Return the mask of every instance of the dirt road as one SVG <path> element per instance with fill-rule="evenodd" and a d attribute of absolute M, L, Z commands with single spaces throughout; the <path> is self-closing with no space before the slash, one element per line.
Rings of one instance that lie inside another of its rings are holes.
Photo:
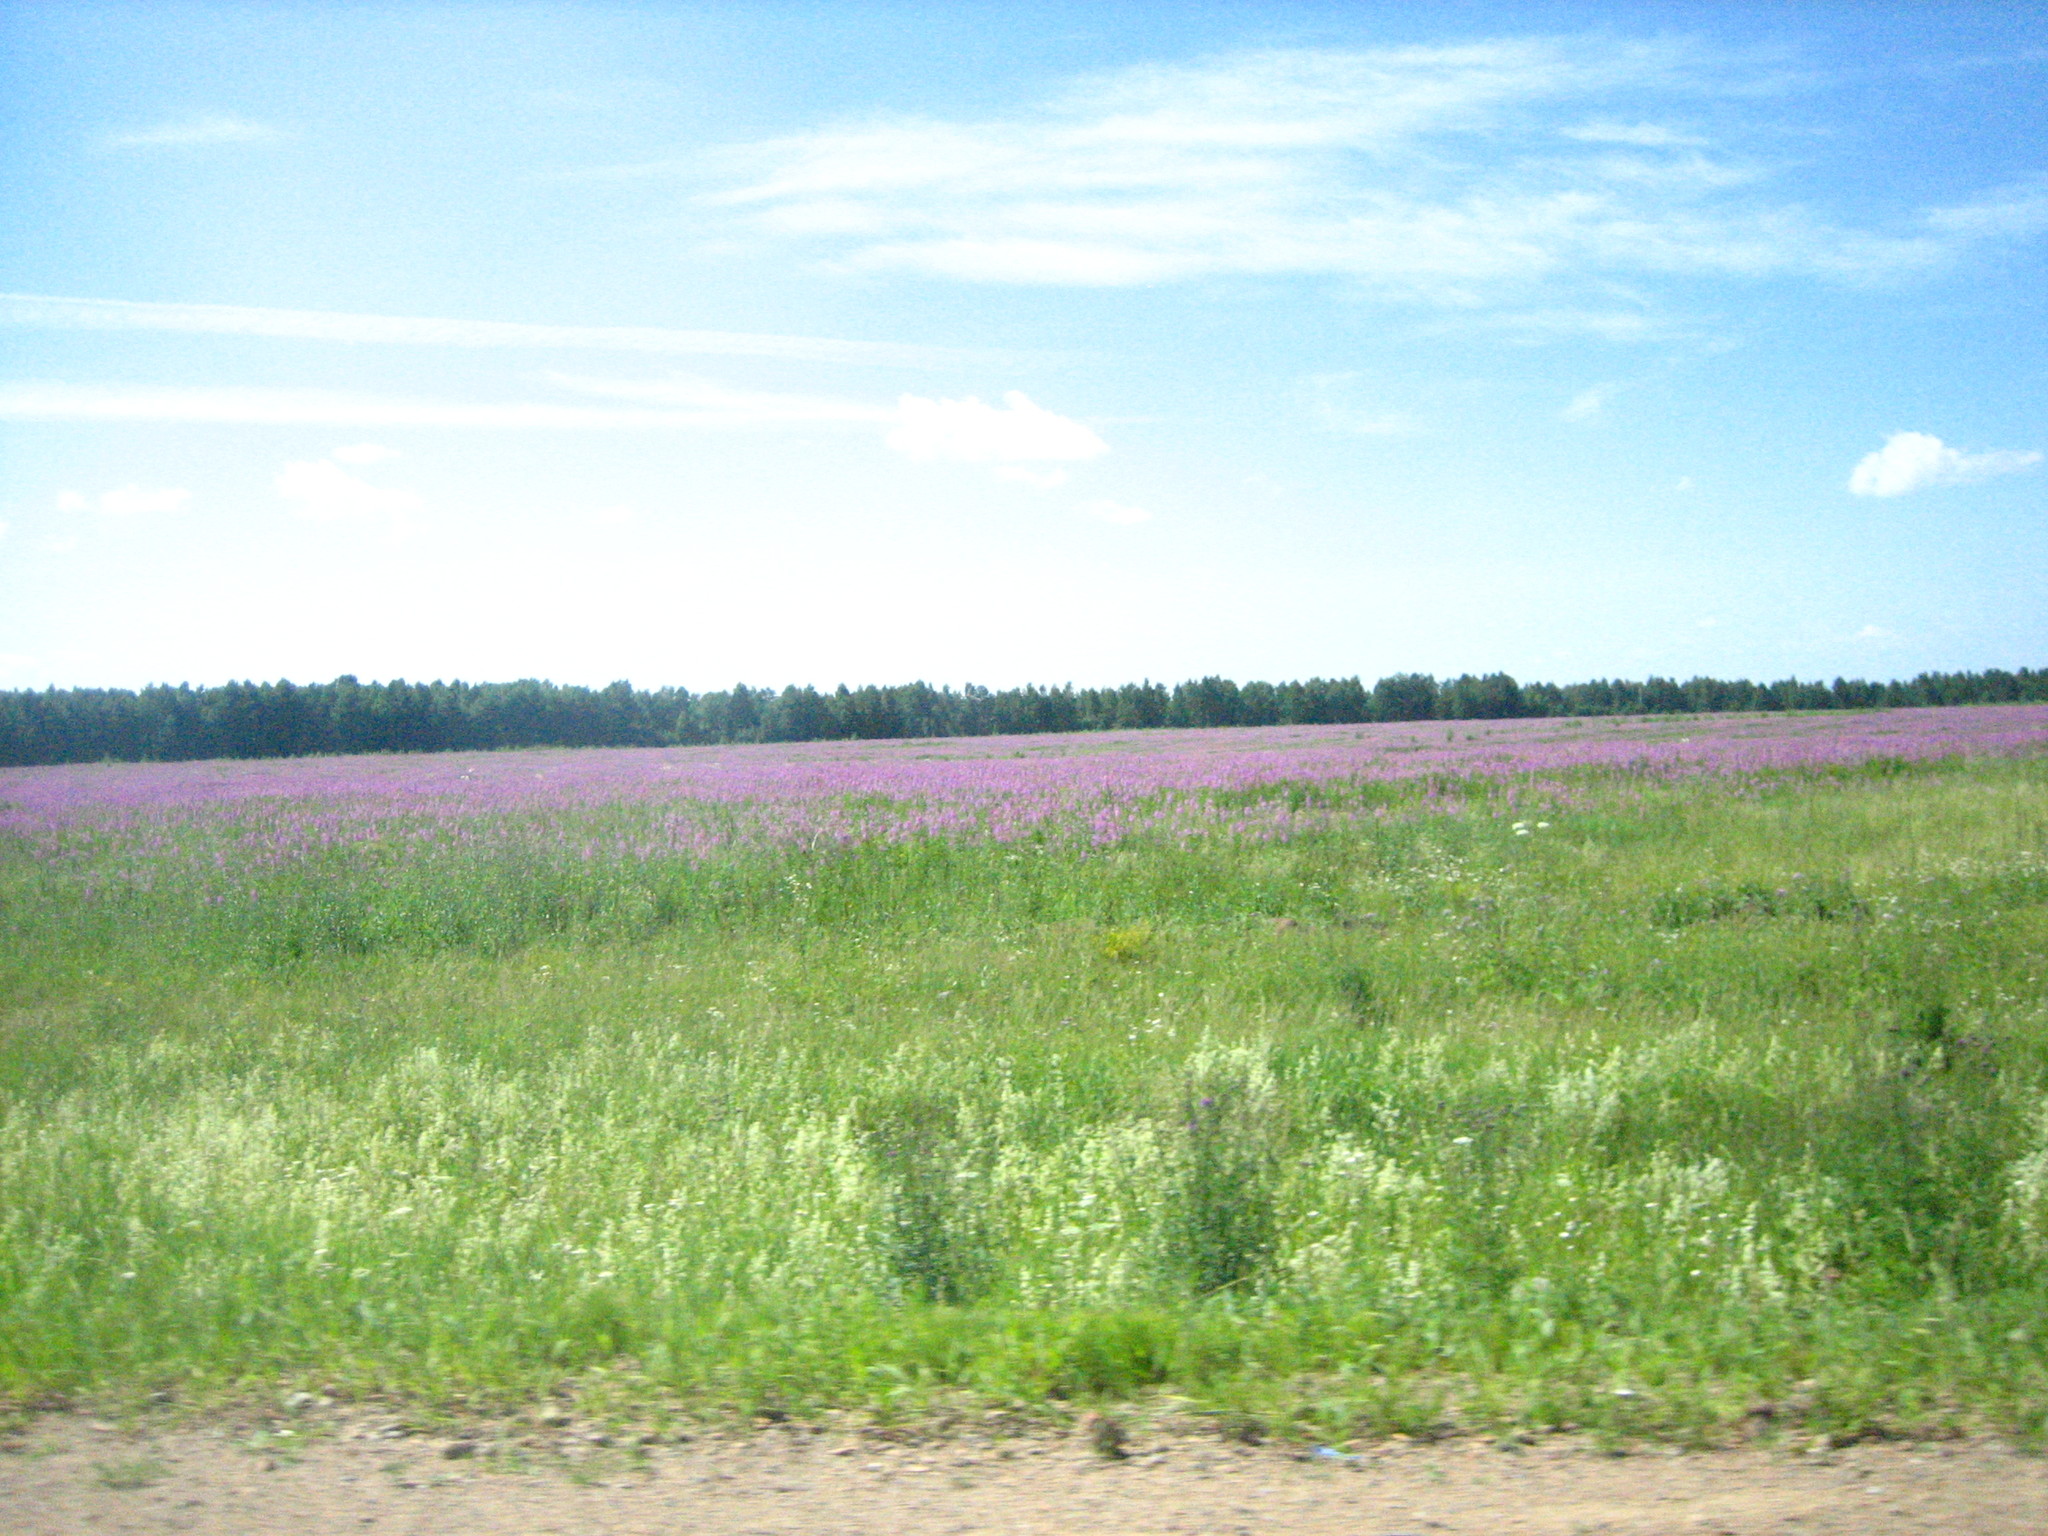
<path fill-rule="evenodd" d="M 2039 1536 L 2048 1531 L 2048 1461 L 1988 1443 L 1856 1446 L 1818 1453 L 1775 1450 L 1609 1455 L 1588 1444 L 1553 1439 L 1511 1451 L 1483 1441 L 1366 1447 L 1355 1459 L 1302 1458 L 1299 1448 L 1229 1444 L 1213 1438 L 1132 1436 L 1123 1459 L 1104 1459 L 1080 1435 L 964 1436 L 907 1445 L 844 1432 L 789 1429 L 648 1443 L 566 1425 L 483 1427 L 460 1439 L 367 1419 L 258 1424 L 118 1424 L 65 1413 L 38 1417 L 0 1444 L 0 1528 L 14 1536 L 188 1532 L 211 1536 L 543 1536 L 970 1536 L 1196 1536 L 1506 1536 L 1629 1536 L 1932 1532 L 1971 1536 Z"/>

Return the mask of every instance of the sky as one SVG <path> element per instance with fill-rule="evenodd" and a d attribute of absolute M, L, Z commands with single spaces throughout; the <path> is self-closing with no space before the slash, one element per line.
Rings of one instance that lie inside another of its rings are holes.
<path fill-rule="evenodd" d="M 0 4 L 0 688 L 404 677 L 662 685 L 1077 682 L 1491 672 L 1562 682 L 1602 676 L 1894 677 L 2048 661 L 2048 13 L 2010 4 L 604 4 Z"/>

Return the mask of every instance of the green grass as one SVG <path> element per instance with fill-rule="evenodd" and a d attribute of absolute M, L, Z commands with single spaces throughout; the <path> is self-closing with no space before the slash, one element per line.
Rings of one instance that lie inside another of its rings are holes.
<path fill-rule="evenodd" d="M 1673 783 L 1595 774 L 1542 806 L 1499 785 L 1457 785 L 1449 803 L 1381 785 L 1330 828 L 1281 844 L 1201 837 L 1115 847 L 928 842 L 564 872 L 517 849 L 231 872 L 238 897 L 219 901 L 218 826 L 197 821 L 147 858 L 112 845 L 61 866 L 0 852 L 0 1395 L 222 1393 L 310 1382 L 470 1403 L 526 1397 L 575 1376 L 627 1403 L 802 1414 L 837 1405 L 908 1414 L 964 1395 L 1003 1404 L 1151 1396 L 1327 1435 L 1572 1424 L 1615 1436 L 1728 1434 L 1764 1401 L 1839 1431 L 2043 1430 L 2048 1366 L 2048 762 L 2033 760 Z"/>

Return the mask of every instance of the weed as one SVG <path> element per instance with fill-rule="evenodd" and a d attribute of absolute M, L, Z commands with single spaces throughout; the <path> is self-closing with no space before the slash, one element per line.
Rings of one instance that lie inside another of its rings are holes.
<path fill-rule="evenodd" d="M 1122 926 L 1105 929 L 1097 937 L 1097 950 L 1104 959 L 1114 963 L 1131 964 L 1151 958 L 1155 948 L 1156 934 L 1152 925 L 1146 921 Z"/>
<path fill-rule="evenodd" d="M 1183 1129 L 1170 1252 L 1198 1296 L 1254 1283 L 1268 1266 L 1277 1240 L 1277 1181 L 1285 1137 L 1284 1109 L 1263 1052 L 1256 1048 L 1210 1049 L 1199 1051 L 1184 1073 L 1178 1108 Z"/>
<path fill-rule="evenodd" d="M 886 1253 L 889 1266 L 913 1297 L 929 1302 L 954 1305 L 970 1300 L 987 1280 L 987 1238 L 980 1219 L 981 1191 L 963 1139 L 958 1101 L 946 1096 L 912 1091 L 881 1095 L 862 1107 L 867 1139 L 887 1197 Z"/>

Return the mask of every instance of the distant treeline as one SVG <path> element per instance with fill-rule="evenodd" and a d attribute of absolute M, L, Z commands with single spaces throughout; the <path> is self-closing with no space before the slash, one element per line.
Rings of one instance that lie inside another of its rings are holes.
<path fill-rule="evenodd" d="M 1368 687 L 1357 677 L 1243 685 L 1216 676 L 1169 686 L 1147 681 L 1114 688 L 935 688 L 924 683 L 819 692 L 813 688 L 641 691 L 622 681 L 597 690 L 533 680 L 481 685 L 456 682 L 363 684 L 348 675 L 326 684 L 233 683 L 211 688 L 158 685 L 138 691 L 91 689 L 0 692 L 0 765 L 247 758 L 370 752 L 424 752 L 533 747 L 641 746 L 990 735 L 1137 729 L 1746 711 L 1812 710 L 2048 701 L 2048 668 L 2014 672 L 1924 673 L 1909 681 L 1753 682 L 1705 678 L 1522 684 L 1505 674 L 1438 679 L 1413 673 L 1384 677 Z"/>

